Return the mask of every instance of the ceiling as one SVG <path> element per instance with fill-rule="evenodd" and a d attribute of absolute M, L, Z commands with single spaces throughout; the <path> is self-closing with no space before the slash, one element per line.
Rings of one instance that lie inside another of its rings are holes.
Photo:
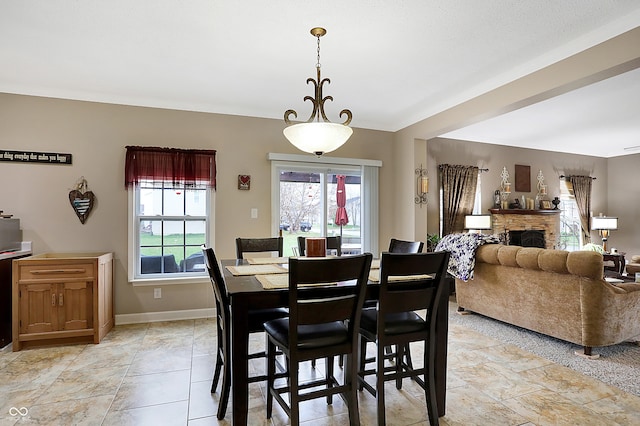
<path fill-rule="evenodd" d="M 287 0 L 109 0 L 0 0 L 0 92 L 121 104 L 281 119 L 286 109 L 294 109 L 303 121 L 311 114 L 311 104 L 302 99 L 314 93 L 306 78 L 315 77 L 316 41 L 308 31 L 318 25 L 329 31 L 321 40 L 322 76 L 332 79 L 323 92 L 335 99 L 324 106 L 331 121 L 339 121 L 338 112 L 346 107 L 353 112 L 352 126 L 394 132 L 632 29 L 640 26 L 640 2 L 633 0 L 546 0 L 515 2 L 511 0 L 363 0 L 314 2 Z M 443 135 L 451 138 L 609 157 L 640 152 L 640 71 L 634 70 L 565 94 Z"/>

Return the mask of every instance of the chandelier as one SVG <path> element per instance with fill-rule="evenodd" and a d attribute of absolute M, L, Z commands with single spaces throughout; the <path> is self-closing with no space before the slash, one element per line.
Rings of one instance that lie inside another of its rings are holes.
<path fill-rule="evenodd" d="M 325 83 L 330 83 L 330 78 L 321 79 L 320 48 L 320 38 L 326 34 L 325 28 L 317 27 L 311 29 L 310 33 L 317 38 L 317 61 L 316 65 L 317 79 L 307 78 L 307 84 L 312 82 L 315 87 L 315 97 L 305 96 L 304 100 L 312 101 L 313 110 L 308 120 L 302 123 L 294 123 L 289 117 L 298 118 L 295 110 L 289 109 L 284 114 L 284 120 L 288 125 L 283 131 L 285 137 L 295 146 L 302 151 L 320 156 L 325 153 L 333 151 L 343 145 L 354 132 L 348 125 L 351 121 L 352 115 L 350 110 L 344 109 L 340 112 L 340 116 L 346 115 L 345 121 L 341 124 L 330 122 L 325 113 L 324 108 L 325 101 L 329 100 L 334 101 L 332 96 L 323 97 L 322 88 Z"/>

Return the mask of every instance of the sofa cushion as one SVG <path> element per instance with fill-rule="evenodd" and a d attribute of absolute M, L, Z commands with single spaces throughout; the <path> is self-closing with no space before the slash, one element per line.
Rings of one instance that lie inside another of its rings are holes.
<path fill-rule="evenodd" d="M 599 280 L 603 278 L 603 258 L 601 254 L 591 251 L 577 251 L 569 253 L 567 257 L 567 266 L 569 273 L 587 278 Z"/>
<path fill-rule="evenodd" d="M 538 262 L 540 269 L 544 271 L 557 273 L 564 274 L 568 274 L 569 272 L 567 265 L 567 258 L 570 252 L 559 250 L 545 250 L 540 253 L 538 258 Z M 598 255 L 594 252 L 583 252 L 586 253 L 592 253 Z"/>
<path fill-rule="evenodd" d="M 631 262 L 634 263 L 640 263 L 640 255 L 635 255 L 631 256 Z"/>
<path fill-rule="evenodd" d="M 544 249 L 540 248 L 529 247 L 525 247 L 517 252 L 516 259 L 517 263 L 521 268 L 535 270 L 540 270 L 538 258 L 540 254 Z"/>
<path fill-rule="evenodd" d="M 519 246 L 500 246 L 500 248 L 498 251 L 498 259 L 500 264 L 504 266 L 518 267 L 518 264 L 516 258 L 517 253 L 523 248 Z"/>
<path fill-rule="evenodd" d="M 476 262 L 481 262 L 489 264 L 499 264 L 498 255 L 498 250 L 504 246 L 497 244 L 485 244 L 478 248 L 476 252 Z"/>

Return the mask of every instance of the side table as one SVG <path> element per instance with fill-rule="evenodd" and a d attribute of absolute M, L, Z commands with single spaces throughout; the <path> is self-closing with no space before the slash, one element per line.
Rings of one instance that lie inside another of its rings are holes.
<path fill-rule="evenodd" d="M 625 257 L 626 252 L 619 252 L 615 254 L 611 253 L 603 253 L 603 261 L 611 261 L 614 263 L 614 267 L 606 266 L 603 268 L 606 270 L 613 270 L 619 274 L 623 274 L 624 272 L 626 262 Z"/>

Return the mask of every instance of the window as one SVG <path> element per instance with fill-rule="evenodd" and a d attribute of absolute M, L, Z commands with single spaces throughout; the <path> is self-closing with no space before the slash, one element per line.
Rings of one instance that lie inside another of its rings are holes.
<path fill-rule="evenodd" d="M 272 215 L 274 222 L 274 232 L 281 231 L 284 239 L 284 255 L 294 255 L 298 236 L 308 237 L 317 236 L 342 236 L 342 253 L 377 252 L 378 204 L 377 198 L 379 161 L 350 159 L 330 158 L 331 163 L 324 163 L 328 159 L 299 155 L 269 154 L 270 160 L 287 160 L 285 161 L 272 161 Z M 345 193 L 345 209 L 348 220 L 342 225 L 336 224 L 338 177 L 344 175 Z"/>
<path fill-rule="evenodd" d="M 557 248 L 562 250 L 573 251 L 579 250 L 583 246 L 581 224 L 579 212 L 571 186 L 565 179 L 560 179 L 560 197 L 561 202 L 560 227 L 560 236 Z"/>
<path fill-rule="evenodd" d="M 188 187 L 184 185 L 174 186 L 171 182 L 148 180 L 142 180 L 134 189 L 134 204 L 137 212 L 135 219 L 136 237 L 135 248 L 137 252 L 136 258 L 135 277 L 143 277 L 155 274 L 195 273 L 202 274 L 205 270 L 201 245 L 208 244 L 209 190 L 203 185 Z"/>
<path fill-rule="evenodd" d="M 125 168 L 125 184 L 129 191 L 129 280 L 133 282 L 145 280 L 161 280 L 165 283 L 172 279 L 190 278 L 192 283 L 194 276 L 205 276 L 205 266 L 201 248 L 203 244 L 210 245 L 213 222 L 210 218 L 212 191 L 215 187 L 215 151 L 146 147 L 128 147 Z"/>

